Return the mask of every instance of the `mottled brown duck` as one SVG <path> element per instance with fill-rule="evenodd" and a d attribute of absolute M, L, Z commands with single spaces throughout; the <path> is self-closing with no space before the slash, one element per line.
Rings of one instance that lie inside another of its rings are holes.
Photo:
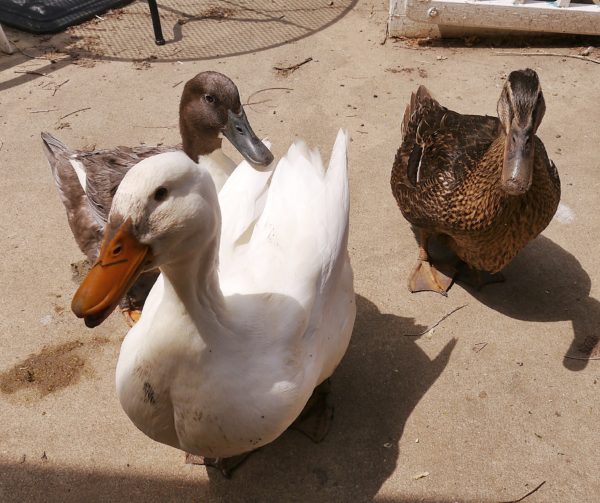
<path fill-rule="evenodd" d="M 50 165 L 59 194 L 67 212 L 68 222 L 77 243 L 90 262 L 94 263 L 97 259 L 113 197 L 120 183 L 131 167 L 146 158 L 165 152 L 182 150 L 195 162 L 203 161 L 219 191 L 237 165 L 222 152 L 222 138 L 226 137 L 244 157 L 256 167 L 269 165 L 273 159 L 271 152 L 254 134 L 245 114 L 236 85 L 226 76 L 220 73 L 208 71 L 197 75 L 186 83 L 180 100 L 179 123 L 182 145 L 174 146 L 139 146 L 87 151 L 73 150 L 48 133 L 41 133 L 44 151 Z M 138 319 L 145 299 L 157 276 L 157 270 L 142 275 L 131 287 L 121 302 L 121 308 L 130 326 Z"/>
<path fill-rule="evenodd" d="M 459 114 L 440 105 L 422 85 L 413 95 L 404 115 L 402 127 L 402 143 L 396 155 L 391 177 L 391 188 L 402 214 L 412 224 L 419 246 L 418 262 L 409 279 L 409 291 L 434 291 L 445 295 L 455 277 L 480 288 L 485 284 L 502 280 L 501 271 L 523 247 L 546 228 L 556 211 L 560 198 L 560 182 L 557 170 L 536 133 L 545 112 L 545 103 L 538 76 L 534 70 L 528 69 L 510 72 L 497 105 L 498 117 Z M 430 253 L 429 243 L 432 238 L 449 249 L 459 260 L 435 260 Z"/>

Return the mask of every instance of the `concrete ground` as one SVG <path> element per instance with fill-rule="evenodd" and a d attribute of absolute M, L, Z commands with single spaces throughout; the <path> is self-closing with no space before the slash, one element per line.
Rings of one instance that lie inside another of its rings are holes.
<path fill-rule="evenodd" d="M 599 88 L 600 65 L 574 58 L 532 55 L 535 51 L 577 55 L 580 49 L 567 39 L 534 49 L 457 44 L 425 45 L 389 40 L 382 46 L 388 5 L 382 0 L 166 1 L 160 5 L 168 45 L 155 47 L 144 2 L 53 37 L 33 37 L 7 28 L 7 35 L 21 49 L 11 56 L 0 56 L 0 236 L 0 311 L 0 501 L 153 501 L 494 502 L 518 500 L 544 482 L 525 502 L 597 502 L 599 497 L 600 435 L 599 427 L 600 350 L 596 348 L 600 318 L 598 253 L 600 225 Z M 184 465 L 182 452 L 153 442 L 136 429 L 121 410 L 114 391 L 114 368 L 126 326 L 118 313 L 94 331 L 87 329 L 69 311 L 75 287 L 70 265 L 83 259 L 72 237 L 41 148 L 39 131 L 50 131 L 75 148 L 178 141 L 177 111 L 182 82 L 208 68 L 226 73 L 237 82 L 255 131 L 273 140 L 275 154 L 282 154 L 296 135 L 328 152 L 339 126 L 348 128 L 353 138 L 349 154 L 352 197 L 350 247 L 359 312 L 350 348 L 333 379 L 336 410 L 332 431 L 319 446 L 293 431 L 253 455 L 229 481 L 199 466 Z M 411 92 L 422 82 L 445 105 L 460 112 L 494 114 L 503 79 L 511 70 L 530 66 L 540 74 L 548 109 L 539 133 L 561 174 L 564 202 L 573 212 L 554 221 L 506 270 L 507 282 L 476 292 L 455 284 L 447 299 L 433 293 L 409 294 L 405 283 L 416 258 L 416 244 L 389 191 L 390 168 L 400 139 L 400 121 Z M 423 336 L 406 336 L 421 332 L 458 306 L 464 306 Z M 293 65 L 309 58 L 313 60 L 286 74 L 273 68 Z M 497 55 L 497 52 L 522 52 L 527 55 Z M 589 55 L 600 60 L 598 48 Z"/>

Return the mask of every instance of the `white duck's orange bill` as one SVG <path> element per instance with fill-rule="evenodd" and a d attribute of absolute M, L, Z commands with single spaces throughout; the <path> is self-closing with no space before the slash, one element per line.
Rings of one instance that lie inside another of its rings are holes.
<path fill-rule="evenodd" d="M 76 316 L 83 319 L 88 327 L 95 327 L 104 321 L 116 307 L 122 297 L 132 285 L 142 271 L 144 265 L 151 256 L 150 247 L 139 242 L 132 233 L 132 225 L 129 218 L 117 231 L 111 239 L 107 228 L 98 259 L 79 287 L 73 298 L 71 307 Z"/>

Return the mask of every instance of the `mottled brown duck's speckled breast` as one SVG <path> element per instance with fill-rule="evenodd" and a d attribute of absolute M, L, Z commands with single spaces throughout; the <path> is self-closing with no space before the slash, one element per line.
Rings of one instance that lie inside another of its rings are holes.
<path fill-rule="evenodd" d="M 458 257 L 474 268 L 494 273 L 506 266 L 526 244 L 542 232 L 552 219 L 560 200 L 560 183 L 556 172 L 549 162 L 543 144 L 536 138 L 536 153 L 532 185 L 524 196 L 510 196 L 500 188 L 503 153 L 503 141 L 495 142 L 475 168 L 466 173 L 462 180 L 457 180 L 448 172 L 441 172 L 415 189 L 406 187 L 394 193 L 405 218 L 418 227 L 435 234 L 443 234 L 449 237 L 449 245 Z"/>

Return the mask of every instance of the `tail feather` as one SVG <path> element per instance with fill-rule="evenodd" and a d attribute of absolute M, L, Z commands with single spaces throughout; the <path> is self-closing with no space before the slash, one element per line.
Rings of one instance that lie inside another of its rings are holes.
<path fill-rule="evenodd" d="M 44 152 L 50 165 L 58 192 L 66 211 L 69 224 L 75 238 L 82 252 L 86 254 L 90 261 L 94 261 L 97 255 L 102 236 L 103 225 L 94 214 L 90 206 L 79 174 L 69 158 L 74 152 L 59 140 L 48 133 L 42 133 L 41 135 Z"/>

